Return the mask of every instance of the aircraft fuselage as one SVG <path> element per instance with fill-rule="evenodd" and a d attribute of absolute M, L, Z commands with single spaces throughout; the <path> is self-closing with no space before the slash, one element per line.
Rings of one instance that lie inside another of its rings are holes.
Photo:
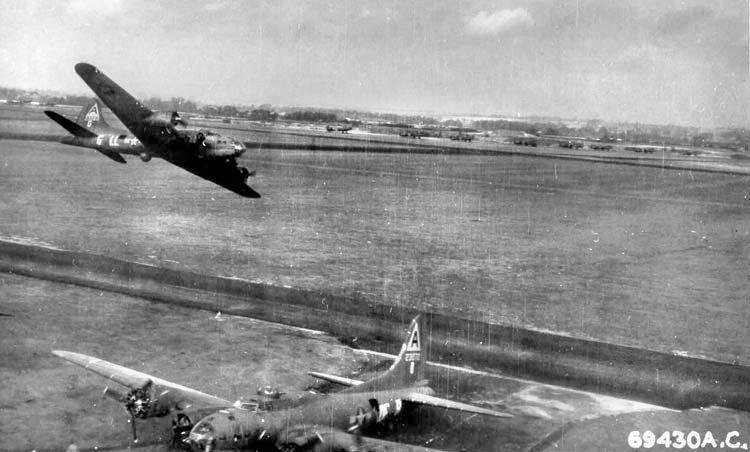
<path fill-rule="evenodd" d="M 289 426 L 324 425 L 342 431 L 366 430 L 381 422 L 392 419 L 402 411 L 402 403 L 397 390 L 364 392 L 343 392 L 325 395 L 318 395 L 302 401 L 294 407 L 276 411 L 255 411 L 238 408 L 232 408 L 221 410 L 202 419 L 193 427 L 189 436 L 191 446 L 195 451 L 214 450 L 231 450 L 284 444 L 296 438 L 305 436 L 305 432 L 289 430 Z M 417 387 L 409 391 L 433 394 L 432 389 L 425 387 Z"/>
<path fill-rule="evenodd" d="M 192 151 L 199 156 L 225 158 L 237 158 L 247 150 L 241 142 L 209 132 L 195 129 L 174 129 L 165 127 L 162 133 L 157 134 L 161 138 L 145 144 L 132 135 L 112 133 L 100 134 L 95 137 L 89 137 L 67 136 L 60 141 L 64 144 L 92 148 L 105 153 L 112 152 L 120 154 L 139 155 L 144 161 L 148 161 L 152 156 L 164 158 L 166 157 L 170 160 L 180 160 L 180 154 Z"/>
<path fill-rule="evenodd" d="M 139 154 L 145 151 L 146 147 L 135 137 L 122 134 L 103 134 L 90 138 L 71 136 L 64 137 L 60 142 L 64 144 L 82 147 L 86 147 L 101 150 L 106 150 L 124 154 Z"/>

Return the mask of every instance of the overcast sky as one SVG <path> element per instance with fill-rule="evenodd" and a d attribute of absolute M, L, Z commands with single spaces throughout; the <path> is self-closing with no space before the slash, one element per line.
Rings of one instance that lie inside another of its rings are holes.
<path fill-rule="evenodd" d="M 747 0 L 704 1 L 507 0 L 493 1 L 273 1 L 265 2 L 225 1 L 72 0 L 68 1 L 0 1 L 0 86 L 59 90 L 70 93 L 90 93 L 72 68 L 80 60 L 94 64 L 138 97 L 186 97 L 203 103 L 308 105 L 386 110 L 516 115 L 545 115 L 705 126 L 750 125 L 748 39 L 749 17 Z"/>

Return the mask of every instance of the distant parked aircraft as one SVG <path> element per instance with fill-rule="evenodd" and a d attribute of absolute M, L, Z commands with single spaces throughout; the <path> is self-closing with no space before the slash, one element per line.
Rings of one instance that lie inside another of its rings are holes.
<path fill-rule="evenodd" d="M 342 133 L 346 133 L 351 130 L 352 130 L 352 126 L 350 124 L 347 124 L 343 125 L 333 126 L 329 125 L 325 127 L 328 132 L 338 131 Z"/>

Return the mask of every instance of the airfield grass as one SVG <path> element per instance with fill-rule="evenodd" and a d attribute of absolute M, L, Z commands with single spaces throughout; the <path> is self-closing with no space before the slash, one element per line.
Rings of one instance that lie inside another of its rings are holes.
<path fill-rule="evenodd" d="M 512 156 L 472 156 L 248 150 L 241 162 L 259 174 L 248 182 L 264 196 L 259 200 L 246 200 L 156 159 L 146 165 L 134 158 L 128 165 L 117 165 L 91 151 L 49 143 L 0 141 L 0 236 L 24 238 L 72 250 L 85 251 L 164 266 L 350 296 L 353 303 L 375 302 L 416 308 L 670 352 L 674 351 L 748 364 L 750 353 L 746 321 L 750 316 L 748 274 L 750 221 L 747 177 L 742 176 Z"/>

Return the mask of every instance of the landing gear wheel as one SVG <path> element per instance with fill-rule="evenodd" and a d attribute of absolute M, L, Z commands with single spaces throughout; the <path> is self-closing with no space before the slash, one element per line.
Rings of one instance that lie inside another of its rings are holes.
<path fill-rule="evenodd" d="M 172 422 L 172 429 L 173 433 L 172 444 L 173 448 L 181 450 L 190 450 L 190 445 L 188 441 L 189 435 L 193 425 L 188 416 L 180 412 Z"/>

